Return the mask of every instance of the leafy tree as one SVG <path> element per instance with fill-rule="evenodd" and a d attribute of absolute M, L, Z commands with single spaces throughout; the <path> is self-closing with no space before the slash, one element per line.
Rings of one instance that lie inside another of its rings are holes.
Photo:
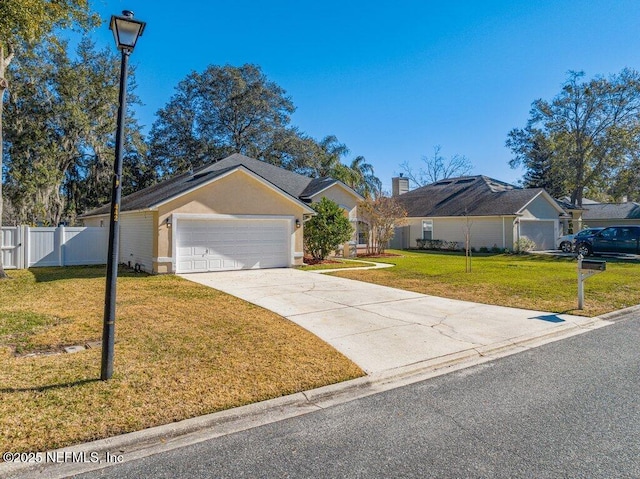
<path fill-rule="evenodd" d="M 11 199 L 18 222 L 57 224 L 63 219 L 73 221 L 75 215 L 109 201 L 109 179 L 112 172 L 114 121 L 117 110 L 119 61 L 116 54 L 107 49 L 96 51 L 93 44 L 86 39 L 80 42 L 75 60 L 68 57 L 65 43 L 56 44 L 45 42 L 25 53 L 8 68 L 13 82 L 7 105 L 6 163 L 7 195 Z M 133 182 L 140 183 L 139 177 L 144 175 L 144 145 L 135 120 L 129 112 L 128 121 L 123 189 Z M 130 105 L 137 101 L 132 95 Z"/>
<path fill-rule="evenodd" d="M 367 254 L 383 254 L 394 234 L 395 228 L 406 224 L 407 211 L 393 197 L 381 196 L 376 198 L 368 198 L 358 204 L 358 216 L 362 221 L 368 225 L 367 244 Z"/>
<path fill-rule="evenodd" d="M 299 131 L 296 127 L 289 127 L 274 132 L 271 145 L 266 150 L 263 155 L 262 160 L 270 164 L 303 174 L 308 171 L 310 167 L 316 160 L 318 148 L 317 142 L 312 138 Z"/>
<path fill-rule="evenodd" d="M 348 241 L 353 233 L 353 228 L 343 209 L 336 203 L 326 198 L 322 198 L 321 201 L 311 205 L 317 214 L 305 223 L 304 236 L 305 251 L 317 260 L 324 260 L 331 252 L 336 250 L 340 245 Z"/>
<path fill-rule="evenodd" d="M 563 190 L 570 193 L 572 203 L 581 207 L 584 191 L 589 188 L 596 193 L 605 190 L 637 153 L 640 130 L 640 74 L 633 70 L 625 69 L 609 78 L 598 77 L 585 82 L 583 72 L 571 72 L 561 91 L 551 102 L 539 99 L 533 102 L 530 117 L 524 129 L 512 129 L 505 144 L 512 150 L 514 157 L 509 163 L 513 168 L 523 164 L 530 178 L 539 185 L 548 184 L 552 192 Z"/>
<path fill-rule="evenodd" d="M 632 154 L 621 168 L 615 173 L 613 182 L 609 186 L 607 193 L 614 201 L 624 201 L 622 200 L 640 202 L 640 150 Z"/>
<path fill-rule="evenodd" d="M 162 175 L 172 176 L 201 166 L 213 160 L 237 152 L 312 177 L 331 176 L 344 182 L 366 196 L 380 189 L 380 182 L 374 175 L 372 166 L 366 163 L 363 157 L 356 157 L 350 166 L 343 163 L 342 159 L 350 150 L 333 135 L 329 135 L 318 142 L 289 124 L 295 107 L 283 88 L 268 80 L 259 66 L 248 64 L 239 67 L 209 65 L 203 73 L 193 72 L 178 84 L 174 95 L 166 106 L 159 111 L 150 133 L 150 158 Z"/>
<path fill-rule="evenodd" d="M 564 196 L 569 188 L 569 169 L 565 158 L 557 156 L 551 140 L 540 131 L 526 131 L 511 132 L 512 137 L 507 142 L 507 146 L 511 146 L 513 151 L 522 156 L 526 170 L 523 183 L 526 188 L 543 188 L 551 195 L 557 198 Z"/>
<path fill-rule="evenodd" d="M 342 180 L 346 178 L 348 174 L 346 165 L 344 165 L 341 158 L 349 154 L 349 148 L 344 144 L 339 142 L 338 138 L 334 135 L 328 135 L 318 142 L 318 150 L 316 153 L 317 157 L 314 163 L 310 165 L 310 171 L 306 172 L 309 176 L 317 178 L 326 177 L 330 176 L 336 179 Z"/>
<path fill-rule="evenodd" d="M 318 149 L 315 160 L 310 165 L 305 173 L 313 177 L 324 177 L 329 176 L 341 181 L 363 196 L 366 197 L 379 194 L 381 189 L 381 181 L 375 176 L 373 166 L 367 162 L 363 156 L 356 156 L 349 165 L 342 162 L 342 158 L 350 153 L 347 146 L 339 141 L 335 135 L 329 135 L 322 139 L 318 144 Z"/>
<path fill-rule="evenodd" d="M 98 18 L 89 11 L 88 0 L 66 0 L 62 1 L 48 0 L 1 0 L 0 6 L 0 149 L 4 146 L 2 116 L 5 93 L 9 85 L 5 76 L 7 68 L 14 58 L 16 45 L 25 42 L 33 44 L 46 38 L 51 38 L 55 29 L 77 25 L 85 28 L 98 23 Z M 2 180 L 4 151 L 0 155 L 0 226 L 2 225 Z M 0 279 L 7 277 L 0 257 Z M 2 232 L 0 228 L 0 245 L 2 243 Z"/>
<path fill-rule="evenodd" d="M 374 169 L 372 165 L 366 162 L 366 159 L 362 156 L 356 156 L 348 166 L 348 174 L 345 183 L 365 198 L 375 196 L 381 195 L 382 184 L 379 178 L 374 173 Z"/>
<path fill-rule="evenodd" d="M 400 165 L 408 179 L 418 186 L 422 186 L 436 182 L 439 180 L 459 176 L 464 176 L 469 174 L 472 170 L 473 166 L 466 156 L 456 154 L 448 158 L 441 156 L 441 146 L 437 144 L 434 148 L 434 152 L 431 157 L 423 156 L 422 161 L 425 166 L 416 171 L 412 168 L 407 160 Z"/>
<path fill-rule="evenodd" d="M 286 133 L 293 134 L 296 130 L 287 130 L 291 115 L 295 109 L 293 104 L 282 88 L 267 79 L 258 66 L 247 64 L 240 67 L 210 65 L 203 73 L 193 72 L 180 82 L 174 95 L 166 106 L 158 112 L 158 118 L 151 128 L 150 145 L 151 154 L 161 167 L 164 173 L 175 174 L 200 166 L 212 159 L 234 153 L 241 153 L 261 160 L 277 158 L 273 151 L 275 144 L 284 140 Z"/>

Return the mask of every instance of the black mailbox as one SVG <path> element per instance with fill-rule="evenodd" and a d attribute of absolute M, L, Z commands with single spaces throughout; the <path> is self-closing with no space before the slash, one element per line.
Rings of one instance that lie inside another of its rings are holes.
<path fill-rule="evenodd" d="M 606 269 L 606 261 L 583 260 L 582 260 L 581 264 L 581 268 L 582 270 L 586 270 L 605 271 Z"/>

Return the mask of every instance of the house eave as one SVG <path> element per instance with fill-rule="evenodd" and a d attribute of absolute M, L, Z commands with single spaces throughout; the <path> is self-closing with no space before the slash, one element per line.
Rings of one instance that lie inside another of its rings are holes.
<path fill-rule="evenodd" d="M 364 197 L 351 188 L 349 186 L 338 180 L 334 180 L 334 181 L 320 190 L 319 190 L 312 195 L 304 198 L 312 198 L 321 194 L 327 190 L 334 186 L 339 186 L 346 191 L 355 195 L 360 201 L 364 201 Z"/>
<path fill-rule="evenodd" d="M 216 176 L 210 180 L 188 189 L 152 205 L 150 209 L 156 210 L 161 207 L 183 196 L 191 193 L 207 186 L 219 180 L 227 177 L 239 171 L 242 171 L 261 183 L 268 188 L 303 208 L 306 213 L 315 214 L 315 211 L 299 199 L 292 196 L 274 185 L 262 177 L 246 167 L 242 165 L 239 165 L 222 174 L 217 176 Z"/>
<path fill-rule="evenodd" d="M 151 208 L 147 208 L 132 210 L 120 211 L 120 215 L 128 214 L 145 212 L 149 212 L 157 210 L 157 208 L 149 207 Z M 86 215 L 82 215 L 78 216 L 78 219 L 82 220 L 90 218 L 109 217 L 111 213 L 99 213 L 101 214 Z"/>

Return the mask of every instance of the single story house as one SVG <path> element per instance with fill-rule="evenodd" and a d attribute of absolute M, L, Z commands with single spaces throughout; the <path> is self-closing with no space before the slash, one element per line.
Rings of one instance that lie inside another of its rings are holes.
<path fill-rule="evenodd" d="M 449 242 L 457 242 L 460 247 L 464 247 L 467 230 L 470 237 L 470 246 L 476 249 L 497 247 L 512 250 L 519 238 L 526 237 L 535 242 L 537 250 L 556 249 L 555 241 L 560 230 L 560 219 L 567 214 L 543 188 L 521 188 L 484 176 L 467 176 L 446 179 L 409 191 L 401 185 L 407 182 L 406 178 L 394 178 L 393 192 L 408 191 L 395 197 L 408 213 L 406 226 L 398 227 L 390 246 L 396 248 L 416 247 L 418 240 L 441 240 Z"/>
<path fill-rule="evenodd" d="M 589 199 L 583 198 L 582 207 L 573 206 L 567 196 L 556 200 L 561 207 L 567 212 L 572 223 L 571 225 L 565 220 L 564 230 L 565 234 L 571 230 L 575 233 L 585 228 L 614 226 L 619 225 L 640 225 L 640 203 L 629 201 L 624 201 L 620 203 L 602 203 Z"/>
<path fill-rule="evenodd" d="M 183 273 L 225 270 L 285 267 L 302 264 L 304 224 L 315 212 L 309 205 L 325 197 L 339 204 L 355 225 L 357 221 L 357 204 L 363 197 L 341 182 L 329 177 L 313 179 L 237 153 L 197 170 L 182 174 L 122 198 L 119 218 L 120 224 L 119 262 L 138 267 L 145 271 L 156 273 Z M 109 226 L 110 208 L 108 204 L 80 216 L 85 226 Z"/>
<path fill-rule="evenodd" d="M 640 204 L 635 202 L 626 202 L 624 203 L 595 203 L 583 204 L 581 219 L 583 224 L 589 227 L 605 227 L 617 225 L 640 225 Z"/>

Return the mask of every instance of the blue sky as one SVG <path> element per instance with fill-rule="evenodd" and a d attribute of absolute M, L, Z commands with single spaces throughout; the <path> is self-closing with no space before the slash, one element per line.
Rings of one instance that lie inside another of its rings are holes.
<path fill-rule="evenodd" d="M 148 25 L 130 60 L 137 66 L 137 93 L 146 105 L 138 109 L 138 117 L 148 130 L 154 120 L 156 111 L 167 103 L 177 83 L 192 71 L 202 71 L 209 65 L 256 63 L 261 66 L 267 77 L 285 89 L 297 108 L 292 123 L 317 140 L 332 133 L 352 150 L 349 159 L 361 154 L 372 164 L 386 191 L 391 189 L 391 178 L 402 171 L 400 164 L 407 160 L 417 170 L 423 156 L 432 154 L 434 145 L 440 145 L 443 156 L 466 155 L 474 166 L 473 172 L 516 183 L 523 173 L 507 166 L 512 154 L 504 145 L 509 129 L 525 126 L 532 101 L 538 98 L 550 99 L 559 92 L 569 70 L 584 70 L 588 77 L 615 74 L 625 67 L 640 69 L 640 2 L 636 0 L 570 0 L 450 1 L 412 0 L 379 1 L 341 0 L 307 1 L 173 2 L 162 0 L 93 0 L 92 7 L 106 21 L 93 36 L 99 46 L 114 45 L 107 19 L 127 8 Z"/>

